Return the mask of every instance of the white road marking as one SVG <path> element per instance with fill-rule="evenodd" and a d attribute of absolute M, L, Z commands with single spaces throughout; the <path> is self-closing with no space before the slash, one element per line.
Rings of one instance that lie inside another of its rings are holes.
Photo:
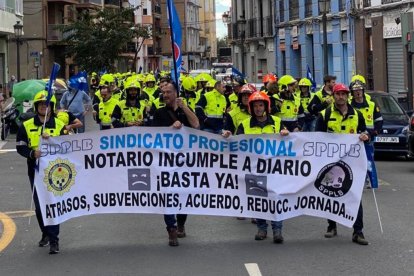
<path fill-rule="evenodd" d="M 16 152 L 16 149 L 0 149 L 0 153 L 12 152 Z"/>
<path fill-rule="evenodd" d="M 378 179 L 378 180 L 379 183 L 377 183 L 381 186 L 391 186 L 391 184 L 381 179 Z"/>
<path fill-rule="evenodd" d="M 257 263 L 246 263 L 245 265 L 246 269 L 248 272 L 249 276 L 262 276 L 262 275 L 258 266 Z"/>

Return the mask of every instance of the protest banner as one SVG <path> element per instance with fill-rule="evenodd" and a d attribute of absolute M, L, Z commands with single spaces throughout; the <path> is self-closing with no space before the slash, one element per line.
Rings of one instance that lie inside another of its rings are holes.
<path fill-rule="evenodd" d="M 360 202 L 367 169 L 367 161 L 364 146 L 356 134 L 302 133 L 292 133 L 285 137 L 278 135 L 246 135 L 234 136 L 227 139 L 217 135 L 189 128 L 176 129 L 165 127 L 161 128 L 131 127 L 75 135 L 52 137 L 41 142 L 42 155 L 35 179 L 35 183 L 45 224 L 50 225 L 61 223 L 71 218 L 100 213 L 130 213 L 187 214 L 261 218 L 271 220 L 283 220 L 301 215 L 308 215 L 332 219 L 350 228 L 355 220 Z"/>

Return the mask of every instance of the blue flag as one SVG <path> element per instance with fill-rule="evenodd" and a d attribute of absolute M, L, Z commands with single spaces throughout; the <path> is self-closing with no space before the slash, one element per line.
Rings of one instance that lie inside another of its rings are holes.
<path fill-rule="evenodd" d="M 84 71 L 82 71 L 75 75 L 70 78 L 69 79 L 68 84 L 69 88 L 76 90 L 79 90 L 88 91 L 87 77 L 87 73 Z"/>
<path fill-rule="evenodd" d="M 238 69 L 233 66 L 232 67 L 232 75 L 235 76 L 239 77 L 244 80 L 245 78 L 244 74 L 238 70 Z"/>
<path fill-rule="evenodd" d="M 307 63 L 307 77 L 311 82 L 312 83 L 311 90 L 313 92 L 315 92 L 316 88 L 316 83 L 311 72 L 309 65 Z"/>
<path fill-rule="evenodd" d="M 174 5 L 173 0 L 168 0 L 167 3 L 169 22 L 170 29 L 171 35 L 171 39 L 173 46 L 173 53 L 174 57 L 173 60 L 175 63 L 175 67 L 174 65 L 175 71 L 175 79 L 179 81 L 180 73 L 180 68 L 182 64 L 182 55 L 181 51 L 182 39 L 182 34 L 181 25 L 178 14 Z"/>
<path fill-rule="evenodd" d="M 373 144 L 367 143 L 365 143 L 365 148 L 367 156 L 368 166 L 368 176 L 370 180 L 371 186 L 373 188 L 378 188 L 378 180 L 376 168 L 374 160 L 374 148 Z"/>
<path fill-rule="evenodd" d="M 52 69 L 50 77 L 48 82 L 46 85 L 46 89 L 48 93 L 46 101 L 48 105 L 53 95 L 53 86 L 55 81 L 57 77 L 57 75 L 60 69 L 60 65 L 58 63 L 54 63 Z"/>

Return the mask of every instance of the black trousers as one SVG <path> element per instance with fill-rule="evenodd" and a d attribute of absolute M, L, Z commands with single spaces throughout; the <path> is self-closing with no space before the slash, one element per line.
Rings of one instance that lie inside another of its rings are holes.
<path fill-rule="evenodd" d="M 355 233 L 362 233 L 363 227 L 363 211 L 362 202 L 361 202 L 359 207 L 357 216 L 353 226 L 354 232 Z M 336 222 L 331 220 L 328 220 L 328 229 L 332 229 L 336 228 Z"/>
<path fill-rule="evenodd" d="M 50 243 L 58 242 L 59 240 L 58 235 L 59 237 L 60 226 L 58 225 L 45 226 L 43 221 L 42 216 L 41 210 L 38 197 L 37 195 L 37 191 L 35 190 L 33 195 L 33 199 L 35 206 L 35 210 L 36 216 L 40 229 L 42 233 L 42 237 L 46 236 L 50 237 L 49 238 Z M 28 174 L 32 192 L 34 187 L 34 183 L 35 169 L 31 167 L 28 167 Z"/>

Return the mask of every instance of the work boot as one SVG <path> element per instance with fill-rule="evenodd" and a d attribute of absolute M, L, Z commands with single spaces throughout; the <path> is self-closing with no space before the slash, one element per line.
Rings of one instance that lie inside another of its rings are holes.
<path fill-rule="evenodd" d="M 50 245 L 50 249 L 49 254 L 58 254 L 59 252 L 59 246 L 58 242 L 51 242 Z"/>
<path fill-rule="evenodd" d="M 42 235 L 42 237 L 38 244 L 39 247 L 47 247 L 45 246 L 49 245 L 49 237 L 45 235 Z"/>
<path fill-rule="evenodd" d="M 177 230 L 176 228 L 172 228 L 168 230 L 169 238 L 169 246 L 177 246 L 179 245 L 177 235 Z"/>
<path fill-rule="evenodd" d="M 266 239 L 267 235 L 267 231 L 259 229 L 256 235 L 255 236 L 255 240 L 262 240 Z"/>
<path fill-rule="evenodd" d="M 368 245 L 369 243 L 365 238 L 363 234 L 364 233 L 353 233 L 352 240 L 354 242 L 360 245 Z"/>
<path fill-rule="evenodd" d="M 332 238 L 337 235 L 337 230 L 336 228 L 332 228 L 328 227 L 327 231 L 324 236 L 326 237 L 324 238 Z"/>
<path fill-rule="evenodd" d="M 178 238 L 182 238 L 186 237 L 185 227 L 183 226 L 178 226 L 177 229 L 177 236 Z"/>
<path fill-rule="evenodd" d="M 284 239 L 282 235 L 282 230 L 280 229 L 275 229 L 273 232 L 273 242 L 279 244 L 283 243 Z"/>

